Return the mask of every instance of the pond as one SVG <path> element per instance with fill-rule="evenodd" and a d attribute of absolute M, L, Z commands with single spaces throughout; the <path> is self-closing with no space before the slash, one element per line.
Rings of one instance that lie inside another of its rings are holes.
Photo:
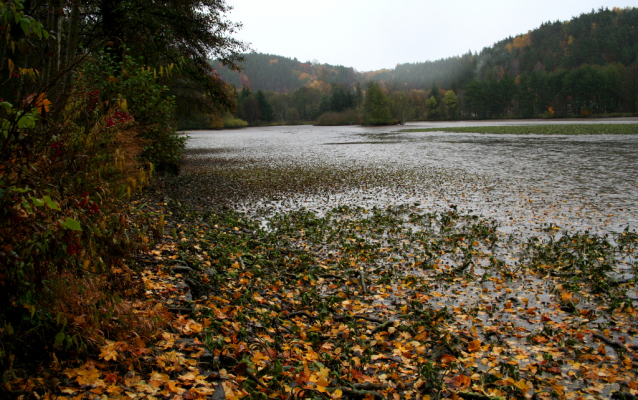
<path fill-rule="evenodd" d="M 471 343 L 457 355 L 466 368 L 451 371 L 484 381 L 498 379 L 494 369 L 527 379 L 526 386 L 510 382 L 510 394 L 519 391 L 529 399 L 534 391 L 541 399 L 553 393 L 590 393 L 605 399 L 622 387 L 615 374 L 627 361 L 614 348 L 600 343 L 601 331 L 612 340 L 638 346 L 635 303 L 638 299 L 633 281 L 638 266 L 635 257 L 638 221 L 638 135 L 585 135 L 577 136 L 499 135 L 432 132 L 398 132 L 404 128 L 561 123 L 637 123 L 635 118 L 604 121 L 508 121 L 420 123 L 389 127 L 328 127 L 296 126 L 251 128 L 234 131 L 191 131 L 182 174 L 168 182 L 168 195 L 200 213 L 213 209 L 233 209 L 261 222 L 260 243 L 267 239 L 276 253 L 281 249 L 282 275 L 300 274 L 285 291 L 308 279 L 313 297 L 307 304 L 331 304 L 340 314 L 361 313 L 386 319 L 405 330 L 422 311 L 447 316 L 437 335 Z M 600 365 L 605 375 L 596 375 L 605 383 L 594 388 L 588 380 Z M 378 336 L 361 340 L 369 347 L 384 342 Z M 621 378 L 628 382 L 636 380 L 631 374 Z M 399 382 L 412 375 L 406 369 Z"/>
<path fill-rule="evenodd" d="M 452 205 L 498 219 L 505 231 L 510 227 L 527 229 L 550 223 L 569 229 L 587 229 L 599 232 L 619 231 L 627 227 L 634 230 L 638 225 L 638 135 L 599 135 L 567 136 L 466 134 L 436 132 L 418 133 L 398 133 L 399 129 L 442 126 L 519 125 L 547 123 L 599 123 L 603 121 L 522 121 L 411 123 L 404 127 L 330 127 L 296 126 L 253 128 L 234 131 L 189 131 L 188 148 L 194 158 L 208 162 L 222 163 L 225 168 L 230 164 L 247 172 L 255 168 L 268 168 L 270 172 L 262 177 L 266 181 L 275 168 L 285 172 L 290 180 L 295 180 L 296 170 L 309 171 L 341 170 L 348 171 L 347 183 L 329 188 L 330 195 L 312 190 L 312 178 L 302 186 L 284 184 L 264 195 L 233 203 L 237 209 L 282 211 L 300 205 L 319 212 L 333 207 L 335 202 L 370 206 L 422 201 L 432 209 L 444 209 Z M 608 120 L 608 123 L 635 123 L 638 119 Z M 361 176 L 360 184 L 353 185 L 352 174 Z M 285 201 L 274 194 L 288 191 Z"/>

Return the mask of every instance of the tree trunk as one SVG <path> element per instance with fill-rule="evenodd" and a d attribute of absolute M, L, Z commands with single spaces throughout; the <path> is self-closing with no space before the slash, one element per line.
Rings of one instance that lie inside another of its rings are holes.
<path fill-rule="evenodd" d="M 60 66 L 60 51 L 62 36 L 62 23 L 63 19 L 60 14 L 64 12 L 63 11 L 61 0 L 53 0 L 49 8 L 48 24 L 47 28 L 50 34 L 49 41 L 49 53 L 45 77 L 45 82 L 52 82 L 59 70 Z M 55 97 L 50 94 L 50 97 Z"/>
<path fill-rule="evenodd" d="M 69 23 L 68 33 L 67 40 L 67 47 L 64 65 L 68 67 L 71 65 L 77 53 L 78 34 L 80 18 L 79 8 L 80 0 L 72 0 L 71 11 Z"/>

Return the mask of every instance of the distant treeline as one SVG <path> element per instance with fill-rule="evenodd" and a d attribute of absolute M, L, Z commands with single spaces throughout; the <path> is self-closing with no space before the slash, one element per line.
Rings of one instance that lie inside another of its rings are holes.
<path fill-rule="evenodd" d="M 257 53 L 244 54 L 245 61 L 239 64 L 243 72 L 234 71 L 217 62 L 213 62 L 213 66 L 224 81 L 238 88 L 248 87 L 253 90 L 271 91 L 281 93 L 290 93 L 302 87 L 308 87 L 322 90 L 326 90 L 327 84 L 332 83 L 344 84 L 353 87 L 356 82 L 360 81 L 360 75 L 352 67 L 336 66 L 309 61 L 303 62 L 293 59 L 274 55 Z"/>
<path fill-rule="evenodd" d="M 366 72 L 358 72 L 350 68 L 257 53 L 246 54 L 241 74 L 213 63 L 220 77 L 237 88 L 238 109 L 234 116 L 253 124 L 266 123 L 294 123 L 298 121 L 317 121 L 325 112 L 343 112 L 342 102 L 352 109 L 360 108 L 369 82 L 376 81 L 385 93 L 394 116 L 398 121 L 428 119 L 578 116 L 602 114 L 635 114 L 638 110 L 638 8 L 602 8 L 564 22 L 549 22 L 526 34 L 507 38 L 481 51 L 434 61 L 396 65 L 394 69 Z M 254 105 L 260 91 L 262 108 L 266 101 L 273 110 L 264 118 Z"/>

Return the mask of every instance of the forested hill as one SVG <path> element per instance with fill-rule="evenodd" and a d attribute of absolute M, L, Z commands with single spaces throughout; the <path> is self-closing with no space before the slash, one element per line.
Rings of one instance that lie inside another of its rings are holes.
<path fill-rule="evenodd" d="M 488 80 L 501 77 L 505 74 L 515 77 L 536 71 L 551 72 L 562 70 L 573 70 L 585 64 L 604 66 L 617 63 L 627 66 L 638 62 L 638 8 L 615 9 L 602 9 L 581 15 L 565 22 L 546 22 L 538 28 L 525 34 L 504 39 L 474 55 L 468 52 L 464 55 L 437 61 L 396 65 L 395 69 L 377 75 L 375 79 L 393 82 L 409 89 L 428 88 L 433 84 L 450 89 L 456 86 L 462 86 L 471 79 Z"/>
<path fill-rule="evenodd" d="M 224 80 L 239 88 L 248 87 L 252 90 L 259 90 L 289 93 L 303 86 L 319 87 L 332 83 L 344 83 L 350 85 L 371 80 L 382 81 L 388 88 L 396 90 L 429 89 L 434 85 L 451 91 L 463 87 L 471 80 L 486 80 L 499 79 L 506 74 L 515 77 L 536 71 L 550 73 L 561 70 L 573 70 L 585 64 L 605 66 L 618 63 L 627 66 L 638 62 L 638 8 L 593 10 L 565 22 L 546 22 L 533 31 L 514 37 L 510 37 L 484 49 L 477 54 L 469 52 L 463 55 L 440 60 L 398 65 L 393 69 L 360 73 L 348 67 L 316 64 L 274 55 L 253 53 L 245 55 L 246 61 L 241 64 L 243 69 L 241 74 L 215 64 L 217 70 Z"/>
<path fill-rule="evenodd" d="M 301 62 L 297 60 L 275 55 L 258 53 L 244 54 L 245 61 L 239 64 L 242 69 L 241 73 L 233 71 L 216 62 L 214 66 L 223 79 L 237 88 L 247 87 L 253 90 L 273 91 L 280 93 L 287 93 L 292 92 L 303 86 L 320 88 L 328 83 L 340 83 L 352 86 L 358 80 L 354 68 L 307 62 Z"/>

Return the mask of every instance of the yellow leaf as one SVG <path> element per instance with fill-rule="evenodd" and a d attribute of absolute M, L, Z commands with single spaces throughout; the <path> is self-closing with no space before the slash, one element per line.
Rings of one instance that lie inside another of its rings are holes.
<path fill-rule="evenodd" d="M 572 292 L 566 291 L 565 291 L 561 293 L 561 299 L 566 302 L 572 300 L 573 296 Z"/>
<path fill-rule="evenodd" d="M 630 370 L 632 367 L 632 362 L 629 358 L 625 356 L 622 362 L 622 363 L 627 370 Z"/>
<path fill-rule="evenodd" d="M 118 344 L 117 342 L 109 341 L 107 339 L 107 344 L 101 347 L 101 349 L 100 358 L 105 360 L 106 361 L 112 360 L 115 361 L 117 360 L 117 354 L 118 356 L 117 350 Z"/>
<path fill-rule="evenodd" d="M 8 59 L 8 66 L 10 75 L 12 72 L 13 74 L 13 72 L 15 68 L 14 64 L 11 59 Z"/>
<path fill-rule="evenodd" d="M 168 382 L 170 381 L 170 377 L 168 375 L 161 373 L 157 372 L 153 372 L 150 378 L 149 383 L 154 386 L 156 387 L 160 387 L 163 383 Z"/>
<path fill-rule="evenodd" d="M 330 372 L 330 369 L 326 368 L 320 368 L 320 370 L 318 374 L 317 375 L 319 379 L 318 378 L 317 385 L 320 386 L 328 386 L 330 383 L 328 376 Z"/>
<path fill-rule="evenodd" d="M 337 399 L 342 397 L 342 390 L 338 389 L 336 389 L 332 394 L 332 398 L 336 398 Z"/>
<path fill-rule="evenodd" d="M 33 102 L 33 104 L 38 110 L 39 115 L 44 111 L 49 112 L 49 107 L 52 103 L 46 98 L 46 93 L 42 93 L 38 94 L 34 93 L 26 97 L 27 102 Z"/>
<path fill-rule="evenodd" d="M 106 389 L 107 393 L 117 395 L 124 391 L 125 390 L 120 387 L 115 385 L 111 385 Z"/>
<path fill-rule="evenodd" d="M 446 354 L 442 356 L 440 361 L 444 364 L 447 364 L 451 362 L 456 361 L 456 357 L 455 357 L 452 355 Z"/>
<path fill-rule="evenodd" d="M 198 379 L 198 374 L 192 371 L 191 371 L 186 374 L 178 377 L 178 379 L 182 380 L 183 381 L 196 381 L 194 380 Z"/>
<path fill-rule="evenodd" d="M 70 370 L 70 373 L 66 373 L 69 377 L 75 375 L 77 383 L 81 385 L 89 385 L 94 384 L 100 381 L 100 373 L 93 365 L 87 364 L 81 368 Z"/>
<path fill-rule="evenodd" d="M 187 323 L 186 328 L 188 329 L 185 329 L 186 333 L 190 332 L 197 333 L 201 333 L 204 329 L 203 325 L 202 325 L 197 322 L 193 320 L 189 320 Z"/>
<path fill-rule="evenodd" d="M 518 387 L 523 393 L 524 395 L 530 389 L 527 385 L 525 381 L 525 380 L 522 379 L 517 382 L 516 382 L 514 386 Z"/>

